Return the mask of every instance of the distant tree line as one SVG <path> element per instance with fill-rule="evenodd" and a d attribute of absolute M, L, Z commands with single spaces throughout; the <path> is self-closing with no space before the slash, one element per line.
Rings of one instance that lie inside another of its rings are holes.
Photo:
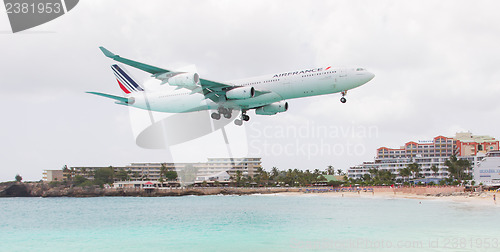
<path fill-rule="evenodd" d="M 265 171 L 263 168 L 259 167 L 253 177 L 249 176 L 244 176 L 241 171 L 237 171 L 235 175 L 231 177 L 233 185 L 237 187 L 274 186 L 306 186 L 321 182 L 325 182 L 332 186 L 340 185 L 343 182 L 337 181 L 326 181 L 326 178 L 322 175 L 337 175 L 345 177 L 345 173 L 340 169 L 336 170 L 331 165 L 326 170 L 320 171 L 319 169 L 309 170 L 310 169 L 304 170 L 294 169 L 280 170 L 276 167 L 274 167 L 269 171 Z"/>

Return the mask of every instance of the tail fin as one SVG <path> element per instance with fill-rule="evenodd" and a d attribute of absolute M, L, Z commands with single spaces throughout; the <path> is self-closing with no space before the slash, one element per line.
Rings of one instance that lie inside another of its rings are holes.
<path fill-rule="evenodd" d="M 111 67 L 116 78 L 118 82 L 119 86 L 122 90 L 124 93 L 128 94 L 132 92 L 137 92 L 144 91 L 144 89 L 138 85 L 136 81 L 135 81 L 122 69 L 117 65 L 115 64 L 111 66 Z"/>

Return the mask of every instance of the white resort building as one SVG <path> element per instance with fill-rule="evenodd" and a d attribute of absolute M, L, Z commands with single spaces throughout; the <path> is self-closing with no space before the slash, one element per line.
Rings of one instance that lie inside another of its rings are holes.
<path fill-rule="evenodd" d="M 500 186 L 500 151 L 492 151 L 487 153 L 485 157 L 479 162 L 477 164 L 474 168 L 474 179 L 477 185 L 481 184 L 487 186 Z"/>
<path fill-rule="evenodd" d="M 200 183 L 204 181 L 211 181 L 228 182 L 230 177 L 235 177 L 238 173 L 245 177 L 253 177 L 261 167 L 261 158 L 209 158 L 207 162 L 203 163 L 133 163 L 129 165 L 123 166 L 84 167 L 73 167 L 69 168 L 71 172 L 71 176 L 75 176 L 79 175 L 89 179 L 94 179 L 93 175 L 95 171 L 101 168 L 105 168 L 112 167 L 116 173 L 123 171 L 127 173 L 129 180 L 136 181 L 159 181 L 160 177 L 160 172 L 162 168 L 166 171 L 177 171 L 179 176 L 182 176 L 182 171 L 190 171 L 195 183 Z M 60 170 L 44 170 L 43 176 L 43 180 L 49 182 L 54 180 L 52 174 L 62 174 Z"/>

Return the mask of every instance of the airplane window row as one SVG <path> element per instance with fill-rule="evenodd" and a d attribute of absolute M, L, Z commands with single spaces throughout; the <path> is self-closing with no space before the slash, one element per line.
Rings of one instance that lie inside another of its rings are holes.
<path fill-rule="evenodd" d="M 251 83 L 243 84 L 243 86 L 252 85 L 254 85 L 261 84 L 260 80 L 259 82 L 255 82 Z"/>
<path fill-rule="evenodd" d="M 308 77 L 322 75 L 336 73 L 336 71 L 328 71 L 330 72 L 325 72 L 313 74 L 306 75 L 302 75 L 302 77 Z"/>
<path fill-rule="evenodd" d="M 269 80 L 263 82 L 266 83 L 267 83 L 279 81 L 279 79 L 273 79 L 275 80 Z"/>
<path fill-rule="evenodd" d="M 165 95 L 159 96 L 159 98 L 163 98 L 175 96 L 184 95 L 190 94 L 188 92 L 186 93 L 181 93 L 175 94 Z"/>

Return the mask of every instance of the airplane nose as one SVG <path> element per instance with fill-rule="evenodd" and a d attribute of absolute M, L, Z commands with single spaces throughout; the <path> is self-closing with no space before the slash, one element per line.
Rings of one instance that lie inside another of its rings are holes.
<path fill-rule="evenodd" d="M 365 84 L 374 78 L 376 76 L 373 73 L 369 72 L 364 72 L 361 76 L 360 81 L 362 82 L 361 85 Z"/>
<path fill-rule="evenodd" d="M 367 81 L 366 79 L 367 82 L 373 79 L 375 76 L 373 73 L 369 72 L 367 72 Z"/>

